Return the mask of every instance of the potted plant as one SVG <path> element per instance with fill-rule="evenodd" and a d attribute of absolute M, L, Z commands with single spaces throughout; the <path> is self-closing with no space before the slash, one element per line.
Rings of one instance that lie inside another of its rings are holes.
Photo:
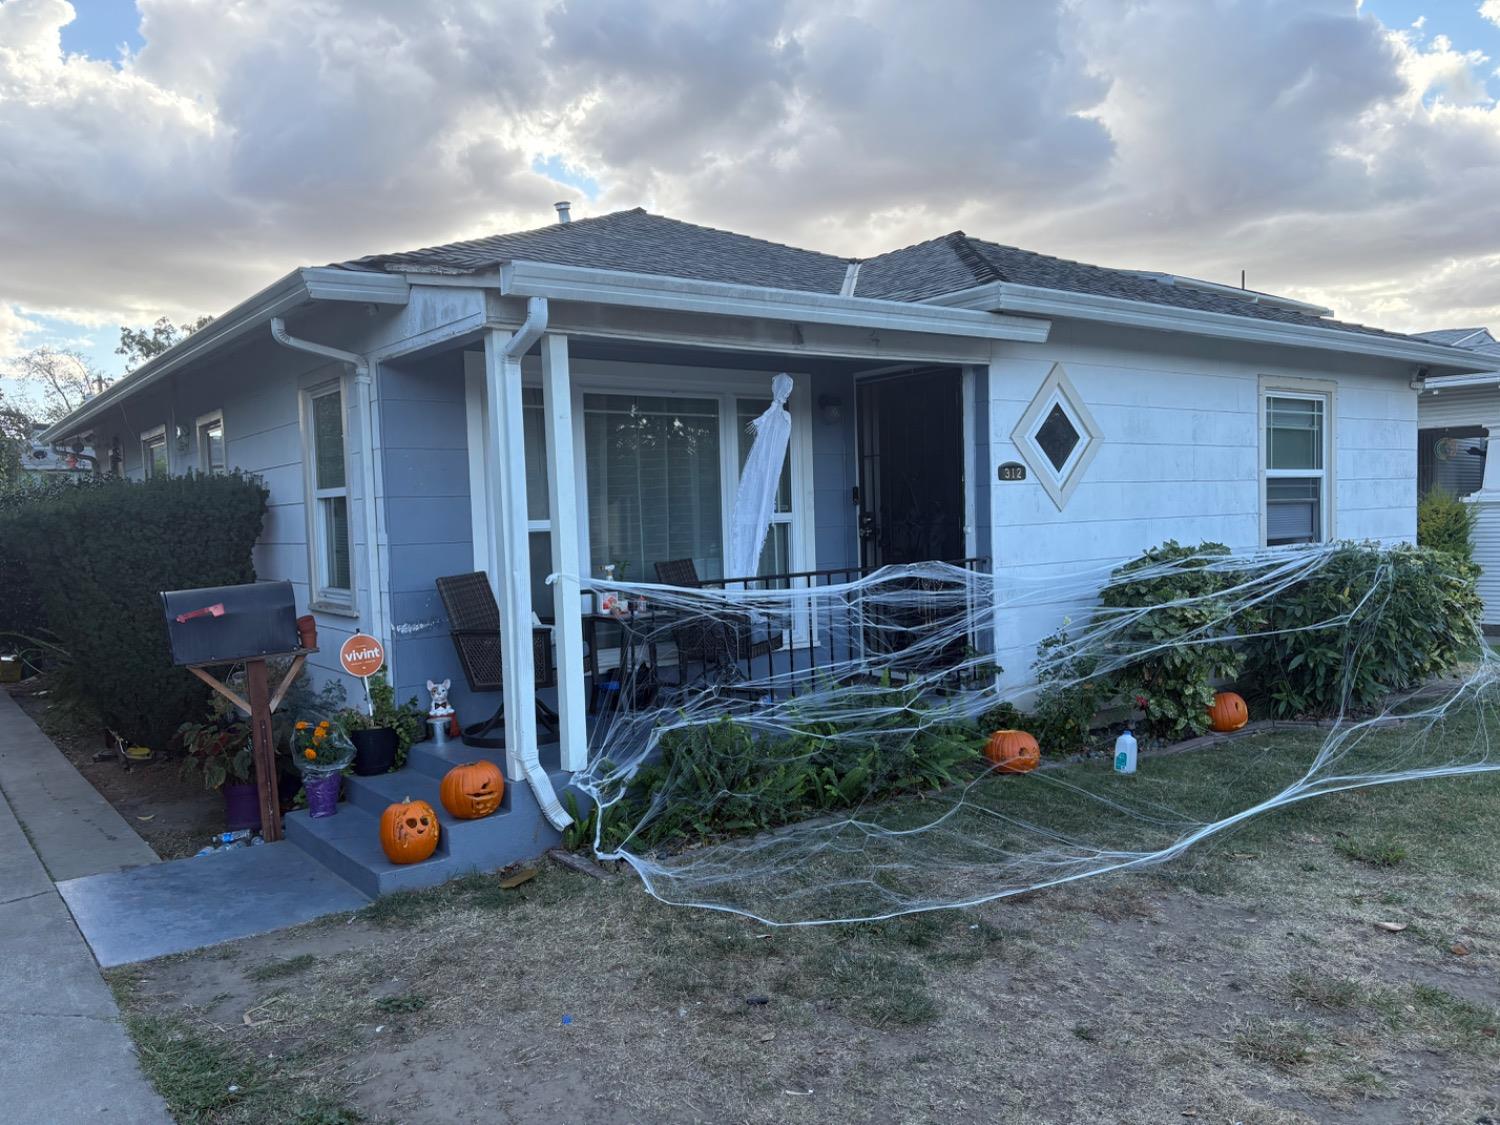
<path fill-rule="evenodd" d="M 200 723 L 184 723 L 177 732 L 185 752 L 182 770 L 184 774 L 198 772 L 206 788 L 220 789 L 224 796 L 226 828 L 258 830 L 261 824 L 258 790 L 255 781 L 251 732 L 249 724 L 244 720 L 221 715 Z"/>
<path fill-rule="evenodd" d="M 347 707 L 338 713 L 337 720 L 355 748 L 354 771 L 357 775 L 368 776 L 398 769 L 404 764 L 409 747 L 425 735 L 425 713 L 414 696 L 403 704 L 396 704 L 394 689 L 388 682 L 383 668 L 368 680 L 369 712 Z"/>
<path fill-rule="evenodd" d="M 354 757 L 354 748 L 340 726 L 325 718 L 315 723 L 309 720 L 299 720 L 295 723 L 292 741 L 295 761 L 303 776 L 303 785 L 310 816 L 318 818 L 334 815 L 339 797 L 343 771 Z"/>

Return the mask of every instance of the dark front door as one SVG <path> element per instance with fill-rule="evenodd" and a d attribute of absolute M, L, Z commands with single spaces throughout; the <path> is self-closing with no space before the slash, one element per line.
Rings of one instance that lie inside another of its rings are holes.
<path fill-rule="evenodd" d="M 859 462 L 861 562 L 867 567 L 931 560 L 956 560 L 964 556 L 963 418 L 960 371 L 940 368 L 918 370 L 861 381 L 858 385 Z"/>

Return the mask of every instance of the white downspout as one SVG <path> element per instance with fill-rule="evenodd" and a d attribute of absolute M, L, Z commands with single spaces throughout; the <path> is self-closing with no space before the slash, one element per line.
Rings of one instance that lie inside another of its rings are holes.
<path fill-rule="evenodd" d="M 357 415 L 359 420 L 361 449 L 360 470 L 365 534 L 366 570 L 371 607 L 371 631 L 386 646 L 388 682 L 395 683 L 392 639 L 386 635 L 376 497 L 375 447 L 372 398 L 373 383 L 368 359 L 360 354 L 297 338 L 288 334 L 282 317 L 273 317 L 270 322 L 271 332 L 277 342 L 289 348 L 331 359 L 348 365 L 353 369 Z"/>
<path fill-rule="evenodd" d="M 507 384 L 519 385 L 522 377 L 522 357 L 546 332 L 549 314 L 548 300 L 544 297 L 528 298 L 526 318 L 502 348 L 503 376 Z M 537 741 L 534 737 L 521 740 L 516 757 L 540 807 L 553 827 L 561 830 L 571 825 L 574 821 L 560 804 L 550 779 L 540 763 Z M 517 628 L 530 630 L 529 584 L 522 582 L 520 574 L 510 571 L 502 587 L 509 593 L 510 611 L 514 613 L 516 605 L 516 591 L 521 590 L 527 603 L 527 621 L 517 623 Z M 501 463 L 503 451 L 497 451 L 497 456 L 490 461 L 496 467 Z M 498 409 L 498 403 L 487 404 L 492 416 Z M 518 482 L 504 481 L 506 487 L 517 487 Z"/>

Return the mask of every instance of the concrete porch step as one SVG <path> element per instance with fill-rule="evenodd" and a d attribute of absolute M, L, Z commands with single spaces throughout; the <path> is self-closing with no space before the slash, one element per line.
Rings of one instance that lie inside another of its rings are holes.
<path fill-rule="evenodd" d="M 499 811 L 481 820 L 457 820 L 443 810 L 438 795 L 441 776 L 455 764 L 493 755 L 457 744 L 442 748 L 421 744 L 413 747 L 405 768 L 392 774 L 345 778 L 344 799 L 333 817 L 313 819 L 302 809 L 285 817 L 286 838 L 360 891 L 372 896 L 435 885 L 461 874 L 497 870 L 515 862 L 539 856 L 561 839 L 544 817 L 526 781 L 508 781 Z M 402 865 L 392 864 L 385 856 L 379 840 L 379 816 L 389 804 L 409 798 L 427 801 L 438 813 L 441 830 L 437 852 L 425 862 Z M 569 774 L 552 768 L 548 772 L 559 794 L 567 787 Z"/>

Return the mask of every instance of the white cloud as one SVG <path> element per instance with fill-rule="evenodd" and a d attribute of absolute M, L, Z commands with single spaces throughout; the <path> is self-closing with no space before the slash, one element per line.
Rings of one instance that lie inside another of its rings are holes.
<path fill-rule="evenodd" d="M 1406 328 L 1500 317 L 1500 297 L 1484 281 L 1500 242 L 1500 123 L 1483 54 L 1447 39 L 1387 28 L 1348 0 L 1243 0 L 1213 5 L 1105 0 L 957 0 L 941 9 L 891 0 L 676 3 L 671 0 L 543 0 L 536 2 L 357 0 L 141 0 L 143 48 L 117 65 L 61 54 L 59 31 L 73 14 L 62 0 L 0 0 L 0 258 L 8 264 L 0 306 L 106 326 L 218 311 L 295 266 L 547 222 L 552 200 L 573 193 L 532 167 L 546 158 L 602 185 L 591 211 L 631 205 L 843 253 L 871 253 L 954 229 L 1066 255 L 1235 280 L 1244 267 L 1253 283 L 1333 303 L 1340 313 Z"/>
<path fill-rule="evenodd" d="M 1500 27 L 1500 0 L 1483 0 L 1479 7 L 1479 13 L 1481 17 L 1495 24 Z"/>

